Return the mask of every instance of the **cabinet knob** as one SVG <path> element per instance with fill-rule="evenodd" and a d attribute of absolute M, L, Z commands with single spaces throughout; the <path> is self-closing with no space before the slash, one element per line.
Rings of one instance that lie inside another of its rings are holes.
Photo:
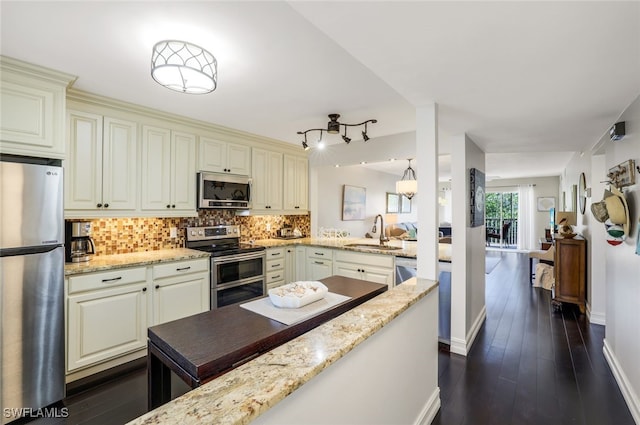
<path fill-rule="evenodd" d="M 165 207 L 167 208 L 171 208 L 171 205 L 169 204 Z"/>
<path fill-rule="evenodd" d="M 105 206 L 103 207 L 108 208 L 109 206 L 109 204 L 107 203 L 103 205 Z"/>
<path fill-rule="evenodd" d="M 174 203 L 171 207 L 171 208 L 175 208 L 176 207 Z"/>
<path fill-rule="evenodd" d="M 102 203 L 98 203 L 97 206 L 97 208 L 101 208 L 102 207 Z"/>
<path fill-rule="evenodd" d="M 159 289 L 160 285 L 155 285 L 155 289 Z"/>
<path fill-rule="evenodd" d="M 146 292 L 147 290 L 146 286 L 145 288 L 142 289 L 143 292 Z"/>

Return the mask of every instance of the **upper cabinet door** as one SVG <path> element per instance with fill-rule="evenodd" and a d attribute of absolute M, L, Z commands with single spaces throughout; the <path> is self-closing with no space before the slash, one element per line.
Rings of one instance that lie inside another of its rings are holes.
<path fill-rule="evenodd" d="M 250 147 L 248 146 L 225 142 L 206 137 L 199 137 L 199 158 L 198 167 L 200 171 L 204 171 L 243 175 L 249 175 L 251 166 Z"/>
<path fill-rule="evenodd" d="M 227 144 L 227 168 L 231 174 L 244 175 L 250 175 L 251 169 L 251 151 L 249 146 L 234 144 Z"/>
<path fill-rule="evenodd" d="M 0 141 L 0 153 L 40 157 L 65 159 L 65 146 L 64 131 L 66 100 L 66 86 L 75 79 L 74 76 L 43 68 L 0 55 Z"/>
<path fill-rule="evenodd" d="M 172 153 L 171 176 L 172 181 L 171 210 L 186 210 L 195 211 L 196 207 L 196 138 L 193 134 L 177 132 L 172 132 L 172 145 L 171 149 Z"/>
<path fill-rule="evenodd" d="M 103 130 L 104 134 L 103 141 L 103 193 L 102 202 L 105 209 L 112 210 L 135 210 L 137 203 L 137 191 L 138 183 L 136 171 L 138 162 L 137 145 L 137 123 L 106 117 L 103 122 Z"/>
<path fill-rule="evenodd" d="M 67 115 L 68 131 L 68 152 L 67 159 L 64 163 L 65 177 L 65 209 L 90 210 L 101 208 L 102 198 L 102 158 L 103 132 L 102 128 L 103 118 L 99 115 L 76 111 L 69 111 Z"/>
<path fill-rule="evenodd" d="M 284 154 L 284 209 L 288 211 L 306 213 L 308 209 L 308 160 L 305 158 Z"/>
<path fill-rule="evenodd" d="M 171 130 L 144 125 L 142 131 L 142 180 L 141 184 L 142 190 L 142 197 L 141 208 L 144 210 L 166 210 L 171 208 Z"/>

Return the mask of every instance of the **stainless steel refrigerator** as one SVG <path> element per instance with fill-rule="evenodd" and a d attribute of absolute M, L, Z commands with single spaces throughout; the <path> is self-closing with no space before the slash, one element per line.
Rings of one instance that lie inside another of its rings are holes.
<path fill-rule="evenodd" d="M 0 159 L 0 314 L 1 321 L 0 340 L 0 399 L 1 423 L 13 421 L 16 409 L 39 409 L 63 399 L 65 395 L 64 338 L 64 257 L 63 172 L 60 161 L 2 155 Z"/>

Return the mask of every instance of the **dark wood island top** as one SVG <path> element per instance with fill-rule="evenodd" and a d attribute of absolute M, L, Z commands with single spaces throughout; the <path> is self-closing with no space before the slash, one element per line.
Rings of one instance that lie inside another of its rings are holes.
<path fill-rule="evenodd" d="M 344 302 L 302 322 L 289 326 L 247 310 L 237 305 L 228 306 L 152 327 L 148 329 L 148 337 L 149 409 L 154 408 L 170 400 L 170 381 L 169 370 L 173 371 L 191 387 L 195 388 L 274 348 L 287 342 L 363 303 L 386 291 L 387 285 L 339 276 L 333 276 L 321 280 L 331 292 L 352 297 Z"/>

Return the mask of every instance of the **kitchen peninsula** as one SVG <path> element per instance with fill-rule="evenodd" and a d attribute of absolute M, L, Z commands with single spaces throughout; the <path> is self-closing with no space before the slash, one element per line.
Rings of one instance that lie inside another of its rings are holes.
<path fill-rule="evenodd" d="M 320 326 L 250 361 L 131 422 L 135 424 L 178 423 L 187 424 L 210 423 L 226 424 L 271 423 L 429 423 L 439 408 L 439 395 L 437 385 L 437 282 L 413 279 L 380 295 Z"/>

